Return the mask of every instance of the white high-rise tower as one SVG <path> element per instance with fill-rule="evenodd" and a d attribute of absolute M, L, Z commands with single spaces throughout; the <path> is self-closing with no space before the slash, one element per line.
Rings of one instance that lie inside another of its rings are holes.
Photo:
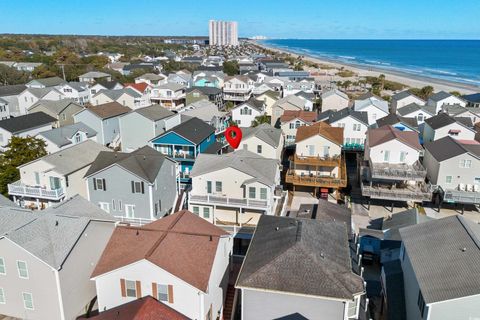
<path fill-rule="evenodd" d="M 217 46 L 238 46 L 239 42 L 238 41 L 238 26 L 237 22 L 233 21 L 223 21 L 209 20 L 209 41 L 210 45 Z"/>

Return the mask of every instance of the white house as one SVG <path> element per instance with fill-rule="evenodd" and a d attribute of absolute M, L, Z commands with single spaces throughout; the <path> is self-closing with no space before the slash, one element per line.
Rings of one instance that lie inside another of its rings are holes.
<path fill-rule="evenodd" d="M 281 162 L 284 142 L 281 129 L 274 128 L 269 124 L 264 123 L 255 127 L 251 127 L 242 129 L 242 134 L 241 149 L 250 151 L 267 158 L 275 159 Z M 240 148 L 235 151 L 238 152 Z"/>
<path fill-rule="evenodd" d="M 368 122 L 368 116 L 367 112 L 359 111 L 355 111 L 350 108 L 344 108 L 344 109 L 331 113 L 327 121 L 332 127 L 339 127 L 344 129 L 343 135 L 344 139 L 343 148 L 349 150 L 363 150 L 365 141 L 366 133 L 369 127 Z"/>
<path fill-rule="evenodd" d="M 8 144 L 12 136 L 25 137 L 33 137 L 42 131 L 46 131 L 51 129 L 56 121 L 56 119 L 42 112 L 37 112 L 13 118 L 5 119 L 0 121 L 0 149 L 4 149 Z"/>
<path fill-rule="evenodd" d="M 95 71 L 91 71 L 86 73 L 79 76 L 79 82 L 92 83 L 92 84 L 100 80 L 111 81 L 111 75 L 107 73 L 103 72 Z"/>
<path fill-rule="evenodd" d="M 32 106 L 40 100 L 47 100 L 56 101 L 61 100 L 67 97 L 57 89 L 53 87 L 47 87 L 45 88 L 28 88 L 19 95 L 18 98 L 19 111 L 21 115 L 27 114 L 31 106 Z"/>
<path fill-rule="evenodd" d="M 273 112 L 273 107 L 274 103 L 280 99 L 280 93 L 276 91 L 269 90 L 255 97 L 255 99 L 260 100 L 258 101 L 263 101 L 265 106 L 265 111 L 266 115 L 271 116 L 272 116 Z"/>
<path fill-rule="evenodd" d="M 305 111 L 301 110 L 297 111 L 293 110 L 285 110 L 283 114 L 280 118 L 280 127 L 283 135 L 285 139 L 285 145 L 291 145 L 295 143 L 297 129 L 302 126 L 307 126 L 313 124 L 317 119 L 317 113 L 315 112 Z"/>
<path fill-rule="evenodd" d="M 313 93 L 313 90 L 316 84 L 312 81 L 304 79 L 304 80 L 299 81 L 295 82 L 289 81 L 284 84 L 283 89 L 283 97 L 286 97 L 290 95 L 294 95 L 300 92 L 311 93 Z"/>
<path fill-rule="evenodd" d="M 161 74 L 147 73 L 135 78 L 135 83 L 139 83 L 143 82 L 148 83 L 148 84 L 153 86 L 157 85 L 161 85 L 167 83 L 167 77 Z"/>
<path fill-rule="evenodd" d="M 338 111 L 336 110 L 341 110 L 348 107 L 349 105 L 349 98 L 347 94 L 341 91 L 336 89 L 333 89 L 322 93 L 321 98 L 322 102 L 322 106 L 321 108 L 322 112 L 329 110 Z"/>
<path fill-rule="evenodd" d="M 394 113 L 399 112 L 400 109 L 411 104 L 415 104 L 421 106 L 425 105 L 425 101 L 410 92 L 411 91 L 406 90 L 405 91 L 399 92 L 392 96 L 391 101 L 391 112 Z"/>
<path fill-rule="evenodd" d="M 403 117 L 408 118 L 414 118 L 416 119 L 419 126 L 423 124 L 425 120 L 430 118 L 434 116 L 434 109 L 426 106 L 420 105 L 416 103 L 411 103 L 407 105 L 406 105 L 399 109 L 397 109 L 397 114 Z"/>
<path fill-rule="evenodd" d="M 90 103 L 95 106 L 109 103 L 116 102 L 122 105 L 131 109 L 139 108 L 145 106 L 145 97 L 140 93 L 132 88 L 124 88 L 117 90 L 102 90 L 95 94 L 91 99 Z"/>
<path fill-rule="evenodd" d="M 264 114 L 264 106 L 263 102 L 252 98 L 244 103 L 238 105 L 231 110 L 232 117 L 230 118 L 240 127 L 250 127 L 255 118 Z"/>
<path fill-rule="evenodd" d="M 181 211 L 141 227 L 117 227 L 113 234 L 92 274 L 97 290 L 99 311 L 104 311 L 149 295 L 157 299 L 168 306 L 192 319 L 214 319 L 222 316 L 224 299 L 228 283 L 228 270 L 233 243 L 232 238 L 226 232 L 188 211 Z"/>
<path fill-rule="evenodd" d="M 183 84 L 173 83 L 168 83 L 156 86 L 152 90 L 150 100 L 151 98 L 152 103 L 156 103 L 168 109 L 176 110 L 185 106 L 186 96 L 186 88 Z"/>
<path fill-rule="evenodd" d="M 458 104 L 464 107 L 467 105 L 467 102 L 461 98 L 455 96 L 451 94 L 444 91 L 440 91 L 429 97 L 427 104 L 428 106 L 435 107 L 435 114 L 439 114 L 437 113 L 443 109 L 441 108 L 445 105 L 453 105 Z"/>
<path fill-rule="evenodd" d="M 39 79 L 33 79 L 24 85 L 28 88 L 45 88 L 49 87 L 53 88 L 55 87 L 57 88 L 66 82 L 65 80 L 56 76 L 52 77 L 51 77 Z"/>
<path fill-rule="evenodd" d="M 295 95 L 291 95 L 277 100 L 272 106 L 272 111 L 271 122 L 272 126 L 278 125 L 279 118 L 283 115 L 286 110 L 291 110 L 298 111 L 302 110 L 309 111 L 313 111 L 308 106 L 307 101 Z"/>
<path fill-rule="evenodd" d="M 71 99 L 82 106 L 89 102 L 90 98 L 90 89 L 86 83 L 78 82 L 70 82 L 60 86 L 59 91 L 67 98 Z"/>
<path fill-rule="evenodd" d="M 73 146 L 86 140 L 92 140 L 96 142 L 97 132 L 91 128 L 81 122 L 73 124 L 64 126 L 60 128 L 55 128 L 50 130 L 44 131 L 39 133 L 36 137 L 44 140 L 46 144 L 45 150 L 49 153 L 53 153 L 66 148 Z"/>
<path fill-rule="evenodd" d="M 93 96 L 102 90 L 119 90 L 124 88 L 124 86 L 123 85 L 116 81 L 101 81 L 94 84 L 90 84 L 90 89 L 89 87 L 90 93 L 90 100 L 91 100 Z"/>
<path fill-rule="evenodd" d="M 423 132 L 423 139 L 424 143 L 429 142 L 440 139 L 446 136 L 451 136 L 452 138 L 464 140 L 473 140 L 475 136 L 475 131 L 471 125 L 472 124 L 470 121 L 470 125 L 466 125 L 461 118 L 454 118 L 450 116 L 445 113 L 440 113 L 440 114 L 425 120 L 425 124 Z M 466 119 L 470 120 L 469 118 Z"/>
<path fill-rule="evenodd" d="M 355 100 L 354 105 L 354 111 L 360 111 L 367 112 L 368 116 L 368 122 L 370 126 L 375 123 L 377 119 L 383 118 L 389 114 L 389 109 L 388 102 L 382 99 L 375 96 L 372 96 L 364 100 Z"/>
<path fill-rule="evenodd" d="M 245 102 L 251 98 L 252 91 L 254 84 L 253 80 L 246 76 L 234 76 L 232 77 L 226 77 L 224 82 L 223 91 L 223 99 L 226 101 L 232 101 L 235 103 L 239 103 Z"/>

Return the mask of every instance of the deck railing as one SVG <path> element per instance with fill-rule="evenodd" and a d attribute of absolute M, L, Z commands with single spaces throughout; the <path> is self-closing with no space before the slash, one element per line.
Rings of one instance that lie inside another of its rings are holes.
<path fill-rule="evenodd" d="M 433 190 L 429 186 L 425 185 L 421 187 L 415 186 L 408 186 L 404 188 L 392 187 L 378 185 L 372 186 L 365 184 L 362 181 L 361 187 L 362 195 L 370 197 L 374 199 L 394 200 L 403 201 L 413 201 L 417 202 L 426 201 L 432 201 L 432 194 Z"/>
<path fill-rule="evenodd" d="M 425 168 L 417 161 L 412 165 L 400 164 L 378 163 L 373 163 L 369 160 L 369 169 L 371 173 L 371 177 L 374 179 L 389 179 L 400 180 L 398 179 L 413 181 L 424 181 L 426 177 L 427 172 Z"/>
<path fill-rule="evenodd" d="M 52 190 L 48 190 L 44 188 L 40 187 L 33 186 L 29 186 L 22 184 L 19 180 L 11 184 L 8 184 L 8 194 L 12 195 L 24 197 L 29 197 L 45 199 L 52 200 L 60 200 L 65 196 L 64 190 L 62 187 Z"/>
<path fill-rule="evenodd" d="M 255 208 L 264 210 L 269 209 L 270 205 L 269 201 L 263 200 L 256 200 L 241 198 L 236 198 L 219 196 L 209 195 L 190 195 L 190 203 L 201 203 L 221 205 L 229 206 L 234 207 L 244 207 Z"/>
<path fill-rule="evenodd" d="M 294 162 L 294 165 L 310 165 L 314 166 L 315 165 L 319 166 L 332 167 L 340 166 L 341 162 L 341 157 L 339 156 L 335 157 L 331 157 L 309 156 L 304 156 L 295 154 L 295 155 L 289 157 L 289 160 Z"/>

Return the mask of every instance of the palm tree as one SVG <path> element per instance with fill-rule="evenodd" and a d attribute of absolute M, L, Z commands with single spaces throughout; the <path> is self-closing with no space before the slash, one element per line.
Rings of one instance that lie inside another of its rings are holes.
<path fill-rule="evenodd" d="M 252 127 L 255 127 L 261 125 L 259 124 L 268 123 L 268 125 L 271 121 L 270 116 L 269 116 L 265 114 L 263 115 L 257 116 L 253 122 L 252 123 Z"/>
<path fill-rule="evenodd" d="M 385 76 L 384 74 L 380 74 L 378 78 L 380 81 L 380 91 L 383 91 L 384 90 L 385 82 Z"/>
<path fill-rule="evenodd" d="M 434 90 L 435 89 L 431 86 L 426 86 L 421 89 L 422 98 L 424 99 L 428 99 L 432 94 Z"/>

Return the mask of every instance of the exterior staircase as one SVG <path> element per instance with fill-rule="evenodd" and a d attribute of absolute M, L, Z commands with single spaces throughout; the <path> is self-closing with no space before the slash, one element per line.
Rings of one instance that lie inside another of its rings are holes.
<path fill-rule="evenodd" d="M 223 316 L 223 320 L 231 320 L 232 318 L 232 312 L 234 307 L 235 299 L 235 290 L 236 290 L 233 284 L 229 284 L 227 288 L 227 292 L 225 301 L 224 305 Z"/>

